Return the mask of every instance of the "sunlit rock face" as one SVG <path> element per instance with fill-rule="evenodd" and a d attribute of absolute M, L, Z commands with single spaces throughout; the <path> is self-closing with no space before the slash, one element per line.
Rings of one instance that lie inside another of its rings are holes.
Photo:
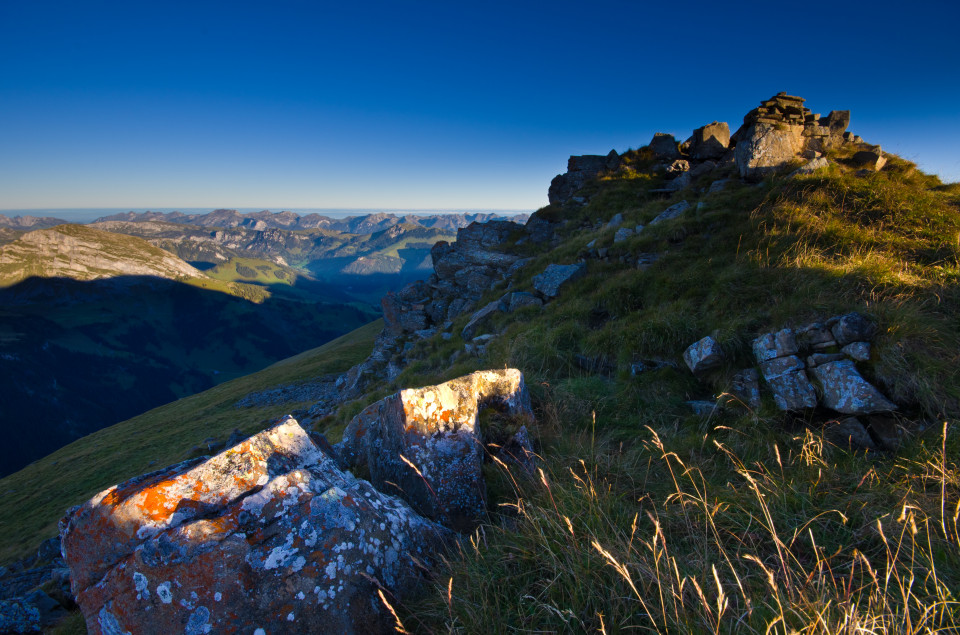
<path fill-rule="evenodd" d="M 371 480 L 380 490 L 400 494 L 418 511 L 448 527 L 461 531 L 472 529 L 486 511 L 486 493 L 482 472 L 483 448 L 479 425 L 480 410 L 488 406 L 510 416 L 532 417 L 529 396 L 521 372 L 515 369 L 481 371 L 435 386 L 402 390 L 371 405 L 351 421 L 337 450 L 349 466 L 365 465 L 369 468 Z"/>
<path fill-rule="evenodd" d="M 345 633 L 391 632 L 392 619 L 376 593 L 378 586 L 400 598 L 416 584 L 423 568 L 433 565 L 448 531 L 416 514 L 400 499 L 380 493 L 368 483 L 340 470 L 332 458 L 322 453 L 296 421 L 290 418 L 214 457 L 182 463 L 105 490 L 86 503 L 70 511 L 60 524 L 64 556 L 71 570 L 73 588 L 91 633 L 215 633 L 292 632 Z"/>

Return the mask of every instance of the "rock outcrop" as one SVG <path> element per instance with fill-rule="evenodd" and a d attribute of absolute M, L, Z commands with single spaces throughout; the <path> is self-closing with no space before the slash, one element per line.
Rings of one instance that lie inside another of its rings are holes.
<path fill-rule="evenodd" d="M 514 369 L 477 372 L 436 386 L 402 390 L 369 406 L 352 420 L 345 430 L 343 440 L 336 448 L 346 467 L 367 466 L 371 480 L 378 488 L 401 496 L 422 514 L 454 529 L 469 530 L 484 516 L 486 508 L 486 490 L 482 472 L 484 450 L 479 418 L 481 409 L 492 408 L 510 417 L 531 418 L 532 412 L 522 373 Z"/>
<path fill-rule="evenodd" d="M 368 483 L 340 470 L 333 459 L 322 452 L 291 417 L 216 456 L 187 462 L 113 486 L 68 513 L 61 525 L 63 552 L 72 574 L 72 586 L 91 633 L 115 634 L 144 631 L 147 623 L 151 632 L 219 633 L 284 632 L 358 633 L 391 632 L 392 618 L 377 597 L 378 588 L 401 598 L 421 579 L 420 567 L 434 564 L 448 531 L 416 514 L 401 499 L 379 492 Z"/>
<path fill-rule="evenodd" d="M 614 170 L 619 167 L 621 160 L 619 155 L 614 149 L 606 156 L 596 155 L 571 156 L 568 161 L 568 168 L 566 173 L 557 176 L 552 180 L 548 193 L 548 199 L 551 204 L 561 205 L 565 203 L 590 180 L 596 177 L 602 172 Z"/>
<path fill-rule="evenodd" d="M 845 131 L 850 121 L 850 111 L 832 111 L 825 117 L 821 117 L 803 106 L 804 98 L 779 93 L 747 114 L 741 127 L 730 140 L 735 146 L 735 160 L 742 178 L 755 181 L 804 155 L 810 158 L 846 143 L 853 141 L 853 136 Z"/>

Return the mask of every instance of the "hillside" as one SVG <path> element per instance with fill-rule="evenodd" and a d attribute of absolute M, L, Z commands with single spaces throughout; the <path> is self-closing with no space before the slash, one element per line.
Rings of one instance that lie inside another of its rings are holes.
<path fill-rule="evenodd" d="M 92 280 L 123 275 L 136 276 L 149 276 L 168 279 L 203 278 L 203 274 L 178 258 L 138 238 L 103 231 L 83 225 L 60 225 L 55 228 L 32 231 L 21 236 L 16 240 L 0 248 L 0 286 L 8 286 L 31 277 L 62 277 L 77 280 Z"/>
<path fill-rule="evenodd" d="M 477 370 L 515 368 L 523 372 L 537 420 L 530 431 L 541 461 L 531 475 L 490 457 L 517 431 L 512 421 L 493 413 L 479 420 L 488 457 L 481 470 L 489 494 L 483 524 L 453 549 L 419 598 L 396 603 L 397 622 L 414 632 L 558 632 L 646 630 L 660 632 L 954 632 L 960 624 L 960 467 L 958 461 L 960 314 L 960 184 L 947 184 L 848 132 L 849 112 L 817 117 L 783 93 L 763 102 L 734 134 L 716 122 L 697 129 L 686 143 L 657 134 L 647 146 L 602 156 L 573 157 L 550 187 L 550 203 L 523 225 L 497 221 L 460 230 L 456 243 L 432 247 L 433 275 L 386 297 L 384 331 L 357 330 L 355 356 L 372 346 L 373 354 L 343 374 L 337 385 L 340 409 L 311 414 L 299 391 L 264 393 L 282 380 L 252 375 L 222 404 L 256 392 L 260 424 L 225 408 L 216 412 L 221 437 L 236 420 L 248 432 L 289 411 L 334 443 L 362 409 L 397 389 L 433 385 Z M 148 451 L 100 477 L 100 459 L 70 463 L 76 488 L 45 484 L 58 472 L 54 455 L 0 481 L 0 492 L 44 485 L 41 493 L 12 500 L 0 522 L 8 557 L 18 557 L 50 535 L 61 505 L 148 469 Z M 187 454 L 197 438 L 161 432 L 209 420 L 203 405 L 226 386 L 146 415 L 159 445 L 157 467 Z M 877 408 L 829 400 L 839 384 L 820 374 L 823 368 L 848 368 L 885 398 Z M 812 377 L 810 402 L 788 402 L 779 379 Z M 104 453 L 121 451 L 133 428 L 116 426 L 94 436 Z M 347 368 L 332 356 L 326 368 L 296 373 L 299 379 Z M 60 451 L 76 458 L 94 450 L 82 440 Z M 846 323 L 862 325 L 851 349 L 842 335 Z M 707 356 L 689 352 L 709 336 L 714 347 Z M 795 363 L 787 372 L 769 372 L 779 361 Z M 751 370 L 757 391 L 743 389 Z"/>
<path fill-rule="evenodd" d="M 376 318 L 376 311 L 340 289 L 305 278 L 289 268 L 270 263 L 230 260 L 231 268 L 206 275 L 170 253 L 139 238 L 78 225 L 65 225 L 29 232 L 0 250 L 0 429 L 12 434 L 27 418 L 38 422 L 15 434 L 0 451 L 0 474 L 7 474 L 77 438 L 148 409 L 251 372 L 308 347 L 317 346 Z"/>

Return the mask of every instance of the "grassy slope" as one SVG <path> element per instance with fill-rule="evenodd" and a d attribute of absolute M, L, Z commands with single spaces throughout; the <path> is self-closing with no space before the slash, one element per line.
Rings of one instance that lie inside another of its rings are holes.
<path fill-rule="evenodd" d="M 471 357 L 447 362 L 463 342 L 436 339 L 417 345 L 423 360 L 408 367 L 394 385 L 421 385 L 483 367 L 521 367 L 534 394 L 545 475 L 531 480 L 488 466 L 493 509 L 500 512 L 438 578 L 435 594 L 404 609 L 406 627 L 436 632 L 561 631 L 792 632 L 957 628 L 960 618 L 956 591 L 960 577 L 960 473 L 958 457 L 960 314 L 960 185 L 945 186 L 897 158 L 881 173 L 859 177 L 841 153 L 828 171 L 797 179 L 775 178 L 757 187 L 732 182 L 722 194 L 703 194 L 715 173 L 665 202 L 646 193 L 660 181 L 643 172 L 649 160 L 641 153 L 628 155 L 640 169 L 587 186 L 592 201 L 583 209 L 544 208 L 540 213 L 564 222 L 561 244 L 529 265 L 515 287 L 524 291 L 549 262 L 573 262 L 592 240 L 610 249 L 611 262 L 589 261 L 588 273 L 545 310 L 502 317 L 490 330 L 501 333 L 482 362 Z M 723 394 L 735 370 L 751 365 L 750 340 L 760 332 L 852 311 L 874 315 L 881 327 L 871 360 L 860 369 L 899 402 L 908 438 L 898 455 L 849 453 L 824 438 L 825 411 L 796 417 L 778 412 L 769 399 L 756 412 L 735 406 L 702 420 L 683 403 Z M 685 346 L 712 332 L 731 361 L 703 383 L 693 378 L 680 361 Z M 619 211 L 632 228 L 681 199 L 704 206 L 615 245 L 605 222 Z M 577 368 L 574 355 L 602 356 L 619 369 L 609 378 Z M 679 366 L 630 377 L 629 362 L 644 358 L 666 359 Z M 617 262 L 621 255 L 657 252 L 662 258 L 645 272 Z M 457 334 L 467 318 L 460 317 L 451 330 Z M 495 288 L 478 305 L 504 292 Z"/>
<path fill-rule="evenodd" d="M 235 427 L 247 433 L 263 428 L 266 421 L 285 414 L 287 409 L 255 408 L 236 409 L 233 403 L 250 392 L 281 384 L 291 383 L 328 373 L 344 371 L 368 355 L 382 322 L 376 321 L 317 348 L 277 363 L 257 373 L 222 384 L 206 391 L 155 409 L 82 438 L 0 481 L 0 562 L 26 556 L 43 540 L 57 533 L 57 522 L 67 508 L 114 484 L 136 475 L 157 469 L 185 458 L 190 449 L 209 437 L 225 439 Z"/>

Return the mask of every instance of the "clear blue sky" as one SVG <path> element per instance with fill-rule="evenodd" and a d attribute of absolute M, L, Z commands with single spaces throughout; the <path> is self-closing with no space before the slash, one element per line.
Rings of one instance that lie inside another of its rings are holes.
<path fill-rule="evenodd" d="M 568 154 L 601 153 L 645 145 L 656 130 L 687 137 L 693 128 L 719 118 L 737 127 L 748 110 L 781 89 L 805 97 L 813 111 L 852 110 L 851 130 L 949 180 L 960 180 L 960 49 L 955 40 L 960 4 L 952 1 L 796 3 L 652 2 L 319 2 L 131 2 L 0 0 L 0 208 L 113 207 L 351 207 L 534 209 L 545 204 L 549 180 L 564 169 Z"/>

